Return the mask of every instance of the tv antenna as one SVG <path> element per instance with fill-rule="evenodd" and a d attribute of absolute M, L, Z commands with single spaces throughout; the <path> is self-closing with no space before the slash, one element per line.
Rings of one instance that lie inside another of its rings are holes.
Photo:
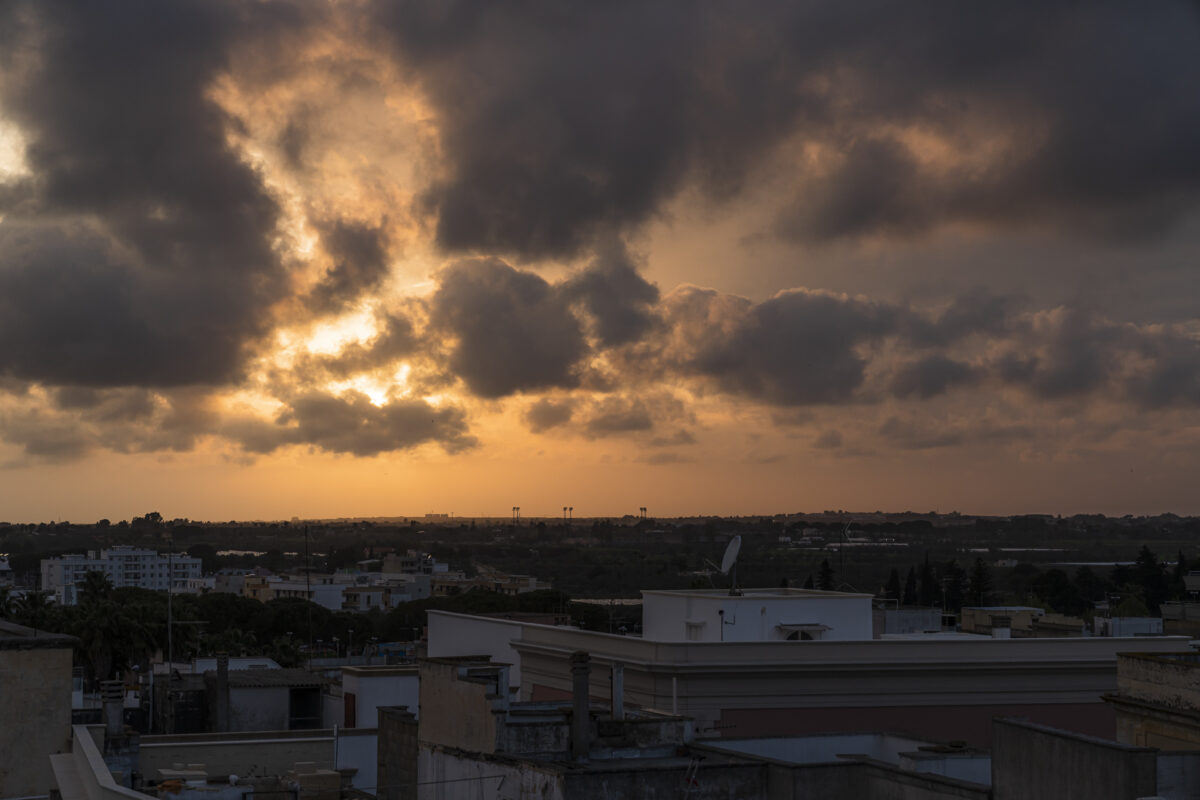
<path fill-rule="evenodd" d="M 740 596 L 743 592 L 737 587 L 736 570 L 736 560 L 740 550 L 742 539 L 741 535 L 735 535 L 730 541 L 725 551 L 720 568 L 720 573 L 730 575 L 731 579 L 729 593 L 730 596 Z"/>

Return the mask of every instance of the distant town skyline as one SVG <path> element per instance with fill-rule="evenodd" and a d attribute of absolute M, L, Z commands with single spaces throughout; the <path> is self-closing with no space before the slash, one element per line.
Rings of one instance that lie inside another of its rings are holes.
<path fill-rule="evenodd" d="M 433 512 L 499 517 L 516 504 L 532 515 L 619 516 L 647 505 L 654 516 L 761 514 L 829 508 L 1014 513 L 1200 514 L 1200 67 L 1200 20 L 1193 4 L 762 3 L 729 7 L 671 3 L 512 7 L 471 0 L 439 4 L 202 0 L 144 5 L 20 0 L 0 6 L 0 517 L 16 521 L 121 519 L 148 511 L 199 519 L 381 516 Z"/>

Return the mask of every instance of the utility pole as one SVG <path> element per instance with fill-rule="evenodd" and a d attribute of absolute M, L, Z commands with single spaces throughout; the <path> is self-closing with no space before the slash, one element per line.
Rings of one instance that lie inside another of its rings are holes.
<path fill-rule="evenodd" d="M 170 677 L 173 671 L 173 611 L 172 607 L 173 587 L 173 562 L 172 558 L 173 538 L 169 543 L 169 547 L 167 556 L 168 564 L 168 681 L 168 688 L 170 688 Z"/>
<path fill-rule="evenodd" d="M 311 573 L 309 555 L 309 527 L 306 523 L 304 527 L 305 541 L 305 560 L 306 598 L 308 602 L 307 611 L 308 637 L 308 666 L 311 671 L 312 645 L 312 608 L 311 585 Z"/>

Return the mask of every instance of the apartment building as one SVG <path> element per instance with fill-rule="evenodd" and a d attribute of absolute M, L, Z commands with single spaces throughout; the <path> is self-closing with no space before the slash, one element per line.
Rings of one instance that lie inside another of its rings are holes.
<path fill-rule="evenodd" d="M 201 559 L 181 554 L 161 554 L 156 551 L 128 546 L 117 546 L 112 548 L 80 554 L 70 554 L 41 561 L 41 589 L 53 594 L 57 602 L 64 605 L 74 605 L 78 603 L 77 588 L 88 572 L 99 572 L 107 576 L 114 587 L 135 587 L 154 590 L 165 591 L 170 587 L 185 589 L 189 580 L 201 578 Z"/>

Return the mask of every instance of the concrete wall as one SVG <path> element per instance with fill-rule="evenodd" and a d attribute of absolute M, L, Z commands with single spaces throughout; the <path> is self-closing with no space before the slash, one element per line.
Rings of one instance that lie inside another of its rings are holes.
<path fill-rule="evenodd" d="M 357 771 L 351 780 L 353 786 L 374 794 L 377 781 L 378 746 L 376 729 L 357 728 L 352 730 L 338 730 L 335 744 L 336 758 L 336 765 L 338 769 L 353 768 Z"/>
<path fill-rule="evenodd" d="M 418 726 L 414 715 L 406 709 L 389 707 L 379 709 L 380 726 L 378 730 L 377 761 L 377 787 L 372 792 L 380 800 L 416 800 L 418 788 L 418 759 L 419 755 Z"/>
<path fill-rule="evenodd" d="M 283 731 L 289 729 L 289 715 L 290 691 L 287 687 L 251 688 L 230 687 L 230 731 Z"/>
<path fill-rule="evenodd" d="M 1157 763 L 1158 795 L 1169 800 L 1200 800 L 1200 752 L 1181 752 L 1163 753 L 1159 752 Z"/>
<path fill-rule="evenodd" d="M 343 695 L 350 693 L 355 694 L 356 727 L 377 728 L 378 721 L 376 709 L 380 706 L 407 706 L 419 719 L 419 679 L 416 667 L 402 668 L 360 669 L 351 668 L 343 669 L 342 676 Z"/>
<path fill-rule="evenodd" d="M 878 760 L 898 763 L 900 753 L 916 750 L 926 742 L 919 740 L 881 733 L 835 734 L 834 735 L 770 737 L 739 739 L 722 739 L 716 746 L 725 751 L 798 764 L 820 763 L 837 761 L 839 755 L 849 754 L 862 755 Z"/>
<path fill-rule="evenodd" d="M 148 779 L 157 779 L 157 770 L 179 763 L 201 763 L 211 775 L 283 775 L 298 762 L 312 762 L 329 769 L 334 765 L 334 743 L 331 730 L 296 732 L 278 731 L 232 734 L 196 734 L 142 737 L 139 756 L 142 774 Z"/>
<path fill-rule="evenodd" d="M 898 765 L 903 769 L 917 772 L 937 775 L 987 786 L 991 784 L 991 761 L 990 754 L 982 752 L 946 753 L 919 752 L 902 755 Z"/>
<path fill-rule="evenodd" d="M 418 800 L 524 800 L 531 797 L 540 800 L 578 800 L 582 795 L 565 793 L 561 775 L 548 766 L 540 767 L 530 763 L 494 757 L 488 758 L 453 749 L 422 743 L 418 758 Z M 639 795 L 622 795 L 631 798 Z"/>
<path fill-rule="evenodd" d="M 520 658 L 511 645 L 512 641 L 521 638 L 524 626 L 521 622 L 436 611 L 429 611 L 427 615 L 428 635 L 427 655 L 432 658 L 483 655 L 490 656 L 493 662 L 510 664 L 510 683 L 515 689 L 522 686 Z M 528 700 L 527 696 L 520 696 L 513 699 Z"/>
<path fill-rule="evenodd" d="M 866 800 L 992 800 L 987 786 L 972 785 L 938 776 L 908 773 L 886 764 L 847 761 L 842 763 L 793 766 L 778 764 L 767 765 L 767 800 Z"/>
<path fill-rule="evenodd" d="M 1154 796 L 1157 791 L 1157 763 L 1155 751 L 1072 734 L 1017 720 L 999 719 L 995 721 L 992 751 L 992 786 L 994 800 L 1058 800 L 1076 797 L 1092 800 L 1128 800 Z"/>
<path fill-rule="evenodd" d="M 594 761 L 589 771 L 579 772 L 570 771 L 564 774 L 564 793 L 566 797 L 611 800 L 634 798 L 645 800 L 672 800 L 683 796 L 691 800 L 766 800 L 766 766 L 759 763 L 706 765 L 702 762 L 689 792 L 687 781 L 688 762 L 683 759 L 674 759 L 669 766 L 649 764 L 641 765 L 614 765 L 610 771 Z"/>
<path fill-rule="evenodd" d="M 17 797 L 47 794 L 52 782 L 49 755 L 69 751 L 71 738 L 71 699 L 72 651 L 69 647 L 20 647 L 0 647 L 0 797 Z"/>
<path fill-rule="evenodd" d="M 813 735 L 818 733 L 890 730 L 936 740 L 960 740 L 977 747 L 989 747 L 992 739 L 992 721 L 995 717 L 1018 716 L 1042 724 L 1084 734 L 1113 739 L 1117 723 L 1113 709 L 1098 700 L 1080 703 L 1020 703 L 1015 695 L 1009 703 L 972 703 L 975 698 L 965 692 L 963 700 L 922 705 L 881 705 L 885 703 L 916 699 L 881 694 L 880 705 L 786 706 L 785 695 L 780 695 L 779 708 L 726 708 L 721 710 L 717 724 L 723 736 L 755 736 Z M 790 702 L 812 702 L 805 698 L 794 698 Z M 842 696 L 852 703 L 859 698 Z M 681 703 L 681 710 L 691 709 Z"/>
<path fill-rule="evenodd" d="M 494 753 L 497 746 L 497 722 L 494 715 L 488 712 L 492 703 L 491 692 L 494 688 L 485 683 L 458 679 L 458 668 L 455 664 L 424 660 L 420 666 L 420 705 L 424 712 L 420 725 L 420 736 L 422 743 L 447 745 L 481 753 Z"/>
<path fill-rule="evenodd" d="M 46 759 L 51 765 L 54 776 L 51 787 L 57 791 L 63 800 L 149 800 L 148 796 L 117 784 L 102 754 L 103 726 L 73 726 L 70 752 L 52 755 Z"/>
<path fill-rule="evenodd" d="M 749 590 L 742 596 L 707 593 L 643 592 L 643 638 L 652 641 L 740 642 L 786 640 L 790 632 L 778 629 L 779 624 L 811 623 L 828 626 L 829 630 L 812 634 L 824 642 L 872 639 L 872 612 L 870 596 L 797 590 L 780 595 L 778 590 L 771 594 L 757 594 Z"/>

